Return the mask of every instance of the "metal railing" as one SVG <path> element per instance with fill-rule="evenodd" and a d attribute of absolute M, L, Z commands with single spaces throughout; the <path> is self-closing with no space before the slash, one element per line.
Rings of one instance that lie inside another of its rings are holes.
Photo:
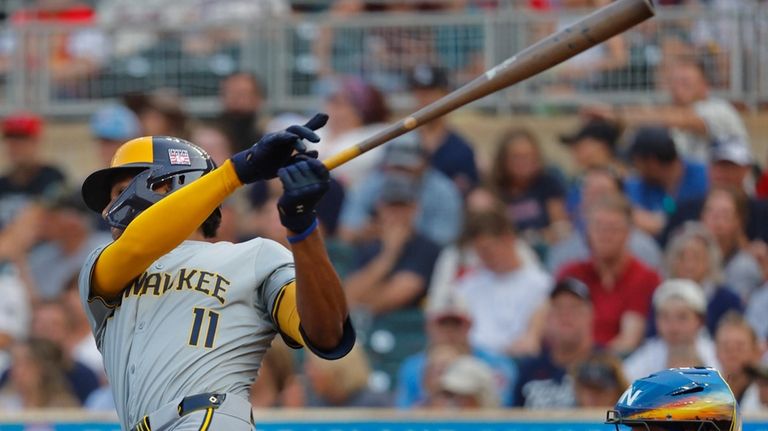
<path fill-rule="evenodd" d="M 580 17 L 580 13 L 541 13 L 505 7 L 494 12 L 411 14 L 363 14 L 352 17 L 337 17 L 328 14 L 298 15 L 244 22 L 217 22 L 171 27 L 147 23 L 93 27 L 40 24 L 0 27 L 0 113 L 23 107 L 51 115 L 87 115 L 103 102 L 127 93 L 173 86 L 184 96 L 191 113 L 206 113 L 215 110 L 219 82 L 228 74 L 239 69 L 255 72 L 265 82 L 272 110 L 303 110 L 318 106 L 330 80 L 339 75 L 361 75 L 383 89 L 399 108 L 409 104 L 405 76 L 414 64 L 428 62 L 449 68 L 454 85 L 462 84 L 548 34 Z M 622 35 L 616 49 L 603 45 L 538 76 L 477 102 L 474 106 L 502 111 L 519 108 L 542 112 L 592 101 L 615 103 L 655 102 L 666 99 L 661 77 L 664 63 L 674 56 L 695 54 L 705 64 L 715 93 L 753 109 L 768 101 L 768 7 L 745 1 L 728 10 L 663 8 L 654 19 Z"/>

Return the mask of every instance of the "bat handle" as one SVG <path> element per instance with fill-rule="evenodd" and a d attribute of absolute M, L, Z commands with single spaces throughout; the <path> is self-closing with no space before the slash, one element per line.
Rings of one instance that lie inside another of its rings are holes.
<path fill-rule="evenodd" d="M 362 153 L 362 149 L 358 146 L 352 146 L 341 151 L 322 161 L 326 168 L 330 171 L 356 157 Z"/>

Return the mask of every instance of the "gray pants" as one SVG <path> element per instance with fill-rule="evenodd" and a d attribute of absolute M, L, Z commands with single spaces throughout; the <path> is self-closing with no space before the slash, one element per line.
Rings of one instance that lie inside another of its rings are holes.
<path fill-rule="evenodd" d="M 217 431 L 221 430 L 244 431 L 253 431 L 254 427 L 251 415 L 251 405 L 249 401 L 239 396 L 229 393 L 218 408 L 198 410 L 179 418 L 177 409 L 180 400 L 166 405 L 148 415 L 152 431 Z"/>

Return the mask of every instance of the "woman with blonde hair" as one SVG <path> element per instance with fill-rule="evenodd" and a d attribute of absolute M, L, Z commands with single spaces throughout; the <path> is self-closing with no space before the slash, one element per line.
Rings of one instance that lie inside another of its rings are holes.
<path fill-rule="evenodd" d="M 730 311 L 743 312 L 744 306 L 740 297 L 737 293 L 724 283 L 722 257 L 720 248 L 715 238 L 703 224 L 696 222 L 688 222 L 673 236 L 667 247 L 666 257 L 667 277 L 686 279 L 696 282 L 703 290 L 707 300 L 706 321 L 706 326 L 709 332 L 713 337 L 721 317 Z M 655 335 L 655 328 L 650 328 L 650 335 Z"/>
<path fill-rule="evenodd" d="M 47 340 L 33 338 L 23 342 L 16 343 L 11 349 L 12 364 L 9 373 L 9 378 L 5 385 L 0 389 L 0 409 L 5 410 L 16 410 L 50 408 L 74 408 L 80 405 L 66 378 L 63 353 L 57 345 Z"/>

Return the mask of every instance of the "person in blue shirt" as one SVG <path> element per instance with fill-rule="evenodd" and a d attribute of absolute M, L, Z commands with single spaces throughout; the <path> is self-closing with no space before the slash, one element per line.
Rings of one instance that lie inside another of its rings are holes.
<path fill-rule="evenodd" d="M 417 132 L 423 147 L 428 154 L 431 166 L 452 180 L 463 196 L 478 184 L 479 178 L 478 170 L 476 165 L 474 151 L 470 143 L 448 125 L 445 117 L 440 117 L 419 128 Z M 447 71 L 443 68 L 422 63 L 411 70 L 408 77 L 409 90 L 414 97 L 417 104 L 416 109 L 420 109 L 447 95 L 450 91 L 450 86 Z"/>
<path fill-rule="evenodd" d="M 431 350 L 447 346 L 454 349 L 457 355 L 468 354 L 487 364 L 493 371 L 494 377 L 499 393 L 499 397 L 502 406 L 513 406 L 513 389 L 517 380 L 517 369 L 513 361 L 507 357 L 481 349 L 469 347 L 469 332 L 472 322 L 464 305 L 455 298 L 451 297 L 440 303 L 434 303 L 427 307 L 426 331 L 428 336 L 428 345 L 426 349 L 407 358 L 403 362 L 398 373 L 396 392 L 396 407 L 404 409 L 422 407 L 429 400 L 428 375 L 429 358 Z"/>
<path fill-rule="evenodd" d="M 415 231 L 441 246 L 449 244 L 458 238 L 462 225 L 463 212 L 461 195 L 452 181 L 443 174 L 429 166 L 427 156 L 415 134 L 406 134 L 387 144 L 380 168 L 373 172 L 349 189 L 345 197 L 339 221 L 339 238 L 347 242 L 358 243 L 366 240 L 371 227 L 372 215 L 387 178 L 393 174 L 411 178 L 418 195 L 418 212 L 414 220 Z"/>
<path fill-rule="evenodd" d="M 709 184 L 706 166 L 700 163 L 687 160 L 680 156 L 675 143 L 668 129 L 660 127 L 645 127 L 637 130 L 632 140 L 629 152 L 633 167 L 636 173 L 628 178 L 625 184 L 627 195 L 635 208 L 634 217 L 637 226 L 655 236 L 661 233 L 670 214 L 674 213 L 681 200 L 703 196 L 707 193 Z"/>

